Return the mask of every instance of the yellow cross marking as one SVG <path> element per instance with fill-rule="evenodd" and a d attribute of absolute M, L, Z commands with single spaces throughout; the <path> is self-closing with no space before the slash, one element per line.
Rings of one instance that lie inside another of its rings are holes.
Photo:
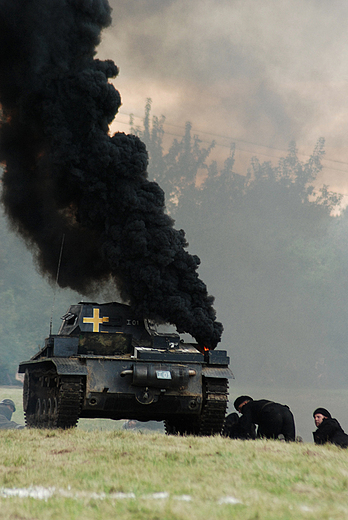
<path fill-rule="evenodd" d="M 93 318 L 84 317 L 83 319 L 83 323 L 92 323 L 93 325 L 93 332 L 99 332 L 99 328 L 100 324 L 104 323 L 109 321 L 109 317 L 99 317 L 99 308 L 94 308 L 93 311 Z"/>

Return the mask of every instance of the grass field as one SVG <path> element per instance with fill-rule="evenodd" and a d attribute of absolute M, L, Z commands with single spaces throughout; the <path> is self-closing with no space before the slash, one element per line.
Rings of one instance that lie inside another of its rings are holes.
<path fill-rule="evenodd" d="M 0 431 L 0 518 L 15 520 L 79 519 L 190 520 L 264 519 L 269 520 L 323 520 L 348 518 L 348 451 L 332 446 L 319 447 L 309 443 L 291 444 L 272 441 L 234 441 L 222 438 L 174 437 L 157 433 L 122 430 L 122 422 L 102 421 L 81 421 L 80 427 L 68 431 L 28 430 Z M 22 423 L 21 389 L 1 387 L 0 398 L 11 397 L 19 407 L 12 419 Z"/>
<path fill-rule="evenodd" d="M 333 447 L 317 447 L 306 443 L 290 444 L 273 441 L 234 441 L 222 438 L 172 437 L 159 434 L 143 435 L 137 432 L 119 430 L 86 432 L 81 429 L 67 431 L 19 430 L 1 431 L 0 436 L 0 515 L 2 519 L 90 519 L 189 520 L 265 519 L 269 520 L 294 519 L 348 519 L 348 451 Z"/>

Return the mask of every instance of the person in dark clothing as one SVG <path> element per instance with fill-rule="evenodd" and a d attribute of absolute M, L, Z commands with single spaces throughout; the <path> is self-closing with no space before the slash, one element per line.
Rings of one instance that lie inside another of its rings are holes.
<path fill-rule="evenodd" d="M 317 431 L 313 432 L 314 443 L 320 445 L 330 443 L 334 444 L 343 448 L 348 448 L 348 435 L 344 431 L 337 420 L 331 417 L 330 412 L 324 408 L 317 408 L 313 413 L 314 420 L 317 427 Z"/>
<path fill-rule="evenodd" d="M 250 438 L 256 438 L 256 428 L 254 424 L 252 424 L 252 430 L 251 435 L 248 435 L 240 425 L 240 421 L 241 419 L 237 413 L 234 412 L 226 416 L 224 427 L 222 431 L 222 435 L 229 438 L 234 439 L 242 439 L 244 440 Z"/>
<path fill-rule="evenodd" d="M 288 406 L 264 399 L 255 401 L 249 396 L 240 396 L 235 400 L 234 405 L 237 411 L 242 414 L 239 420 L 239 427 L 245 438 L 255 439 L 264 437 L 270 439 L 277 439 L 280 435 L 284 436 L 285 441 L 295 441 L 295 425 L 293 415 Z M 255 436 L 255 424 L 259 427 Z"/>
<path fill-rule="evenodd" d="M 233 439 L 235 439 L 239 438 L 239 418 L 238 414 L 234 412 L 226 416 L 224 426 L 222 431 L 222 435 L 225 437 L 229 437 Z"/>
<path fill-rule="evenodd" d="M 0 403 L 0 429 L 23 429 L 23 426 L 11 420 L 13 412 L 16 410 L 14 402 L 10 399 L 3 399 Z"/>

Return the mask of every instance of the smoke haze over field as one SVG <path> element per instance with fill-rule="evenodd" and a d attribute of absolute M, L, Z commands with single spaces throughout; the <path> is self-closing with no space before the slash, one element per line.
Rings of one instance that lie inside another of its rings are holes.
<path fill-rule="evenodd" d="M 168 122 L 183 127 L 185 121 L 192 121 L 194 133 L 201 131 L 228 137 L 224 139 L 217 138 L 217 142 L 226 147 L 217 149 L 220 155 L 227 156 L 230 142 L 236 140 L 238 172 L 244 174 L 252 155 L 266 154 L 262 159 L 278 156 L 286 149 L 290 140 L 296 141 L 302 153 L 309 155 L 319 137 L 326 138 L 326 157 L 339 162 L 325 161 L 322 179 L 333 188 L 347 192 L 348 155 L 346 142 L 348 113 L 347 80 L 348 76 L 348 35 L 347 31 L 348 5 L 342 0 L 333 3 L 329 0 L 295 0 L 255 2 L 251 0 L 220 1 L 206 0 L 199 2 L 147 0 L 133 0 L 126 2 L 110 1 L 114 9 L 112 27 L 104 33 L 98 54 L 104 58 L 112 56 L 121 70 L 115 82 L 121 93 L 122 101 L 121 113 L 142 115 L 145 99 L 150 96 L 153 101 L 153 114 L 166 116 Z M 118 116 L 118 129 L 124 129 L 128 116 Z M 167 129 L 178 134 L 179 129 Z"/>

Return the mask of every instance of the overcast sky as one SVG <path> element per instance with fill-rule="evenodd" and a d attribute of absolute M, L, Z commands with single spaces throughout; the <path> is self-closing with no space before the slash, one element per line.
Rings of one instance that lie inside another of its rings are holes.
<path fill-rule="evenodd" d="M 197 1 L 177 0 L 129 0 L 125 2 L 110 0 L 113 11 L 113 25 L 103 32 L 102 42 L 98 49 L 98 57 L 113 59 L 121 70 L 115 84 L 121 94 L 123 104 L 112 130 L 128 131 L 129 113 L 143 117 L 146 98 L 152 98 L 153 114 L 159 116 L 164 114 L 169 125 L 165 131 L 180 134 L 187 120 L 192 123 L 194 132 L 208 140 L 215 137 L 219 145 L 216 150 L 224 159 L 228 154 L 229 143 L 234 140 L 237 145 L 237 167 L 243 170 L 253 154 L 264 160 L 284 154 L 290 141 L 294 138 L 301 153 L 310 154 L 318 138 L 322 136 L 326 138 L 326 159 L 323 180 L 333 188 L 348 192 L 348 158 L 346 129 L 348 118 L 348 3 L 343 0 L 201 0 Z"/>

